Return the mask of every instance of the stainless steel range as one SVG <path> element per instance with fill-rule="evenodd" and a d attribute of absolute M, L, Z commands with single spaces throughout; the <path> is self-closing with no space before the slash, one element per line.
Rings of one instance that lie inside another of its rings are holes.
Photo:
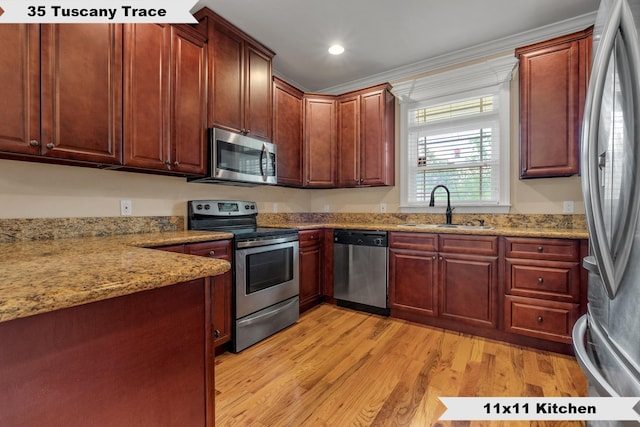
<path fill-rule="evenodd" d="M 232 343 L 232 351 L 238 352 L 296 322 L 299 316 L 299 256 L 298 233 L 296 229 L 261 227 L 257 226 L 257 208 L 255 202 L 245 201 L 210 200 L 195 200 L 188 202 L 188 229 L 195 230 L 224 231 L 233 233 L 234 257 L 233 261 L 234 285 L 234 323 Z"/>

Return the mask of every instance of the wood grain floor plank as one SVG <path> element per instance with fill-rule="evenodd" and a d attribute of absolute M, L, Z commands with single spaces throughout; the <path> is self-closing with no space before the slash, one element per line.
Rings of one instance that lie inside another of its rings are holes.
<path fill-rule="evenodd" d="M 444 396 L 585 396 L 586 381 L 573 357 L 534 350 L 327 305 L 322 305 L 305 313 L 296 324 L 238 354 L 226 353 L 216 358 L 216 426 L 319 426 L 390 426 L 487 427 L 510 426 L 571 427 L 584 425 L 578 422 L 535 422 L 438 421 L 445 408 L 438 398 Z"/>

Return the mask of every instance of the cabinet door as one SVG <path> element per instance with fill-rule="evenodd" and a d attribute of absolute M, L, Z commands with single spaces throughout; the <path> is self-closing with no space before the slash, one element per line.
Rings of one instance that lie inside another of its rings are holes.
<path fill-rule="evenodd" d="M 16 153 L 40 154 L 40 38 L 38 25 L 16 24 L 2 24 L 0 28 L 0 81 L 0 124 L 0 151 Z M 32 146 L 29 141 L 34 141 Z"/>
<path fill-rule="evenodd" d="M 361 184 L 360 175 L 360 151 L 359 147 L 360 139 L 360 95 L 353 95 L 338 99 L 337 104 L 338 119 L 337 121 L 338 131 L 337 135 L 338 141 L 338 175 L 337 182 L 339 187 L 353 187 Z"/>
<path fill-rule="evenodd" d="M 274 78 L 273 93 L 273 142 L 277 147 L 277 156 L 278 160 L 277 169 L 278 184 L 300 187 L 303 185 L 303 165 L 302 156 L 303 134 L 303 93 L 280 79 Z"/>
<path fill-rule="evenodd" d="M 376 186 L 394 184 L 394 140 L 395 136 L 393 124 L 395 120 L 395 99 L 385 90 L 379 90 L 363 94 L 361 100 L 360 164 L 359 172 L 361 185 Z"/>
<path fill-rule="evenodd" d="M 232 272 L 230 271 L 223 274 L 213 277 L 213 322 L 214 346 L 218 347 L 230 341 L 232 333 Z M 231 244 L 229 240 L 218 241 L 189 244 L 185 245 L 185 253 L 198 256 L 203 256 L 226 260 L 231 262 Z"/>
<path fill-rule="evenodd" d="M 439 266 L 440 272 L 440 317 L 471 324 L 493 328 L 497 327 L 498 314 L 497 305 L 498 292 L 497 269 L 498 264 L 497 257 L 472 256 L 457 254 L 441 254 Z"/>
<path fill-rule="evenodd" d="M 171 87 L 170 110 L 171 167 L 173 171 L 201 175 L 205 173 L 207 118 L 207 55 L 205 39 L 182 26 L 171 26 Z"/>
<path fill-rule="evenodd" d="M 331 97 L 305 97 L 305 136 L 304 147 L 305 169 L 305 187 L 322 187 L 329 188 L 335 186 L 336 166 L 336 113 L 335 100 Z"/>
<path fill-rule="evenodd" d="M 322 268 L 321 270 L 322 252 L 319 239 L 316 244 L 300 248 L 299 255 L 299 270 L 300 290 L 299 294 L 300 308 L 300 312 L 305 311 L 319 303 L 322 297 L 321 282 L 321 278 Z"/>
<path fill-rule="evenodd" d="M 437 253 L 402 249 L 389 248 L 389 307 L 393 310 L 395 309 L 428 316 L 437 316 Z"/>
<path fill-rule="evenodd" d="M 119 24 L 69 24 L 55 25 L 47 24 L 41 26 L 41 79 L 42 101 L 41 108 L 42 154 L 53 157 L 110 164 L 120 164 L 122 145 L 122 73 L 123 51 L 123 27 Z"/>
<path fill-rule="evenodd" d="M 169 159 L 168 145 L 169 137 L 169 121 L 168 112 L 165 106 L 169 101 L 169 74 L 166 70 L 169 63 L 170 30 L 168 25 L 144 24 L 128 24 L 125 28 L 125 57 L 124 66 L 125 70 L 124 119 L 125 144 L 124 157 L 124 165 L 148 169 L 166 170 Z"/>
<path fill-rule="evenodd" d="M 272 81 L 271 57 L 265 54 L 250 44 L 246 44 L 246 76 L 244 122 L 243 128 L 249 136 L 269 141 L 271 141 L 272 131 Z"/>
<path fill-rule="evenodd" d="M 212 36 L 210 40 L 213 53 L 211 74 L 212 94 L 212 99 L 210 100 L 212 125 L 232 131 L 239 132 L 243 131 L 244 91 L 243 75 L 244 69 L 244 41 L 240 35 L 221 24 L 213 22 Z"/>
<path fill-rule="evenodd" d="M 587 43 L 583 41 L 589 36 L 588 32 L 582 32 L 516 50 L 516 54 L 520 61 L 520 110 L 521 132 L 521 178 L 529 178 L 573 175 L 579 172 L 579 141 L 585 90 L 588 83 L 588 63 L 583 58 L 588 52 Z"/>

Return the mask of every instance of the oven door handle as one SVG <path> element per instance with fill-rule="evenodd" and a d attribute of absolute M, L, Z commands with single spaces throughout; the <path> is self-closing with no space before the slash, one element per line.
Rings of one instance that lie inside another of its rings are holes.
<path fill-rule="evenodd" d="M 290 308 L 293 304 L 297 304 L 299 303 L 297 298 L 293 298 L 292 300 L 275 310 L 267 312 L 251 318 L 243 320 L 237 321 L 237 327 L 250 325 L 259 321 L 263 319 L 275 316 L 284 311 Z"/>
<path fill-rule="evenodd" d="M 268 246 L 283 243 L 291 242 L 299 240 L 297 233 L 296 235 L 279 238 L 265 240 L 261 240 L 243 241 L 237 243 L 237 248 L 242 249 L 255 247 Z"/>

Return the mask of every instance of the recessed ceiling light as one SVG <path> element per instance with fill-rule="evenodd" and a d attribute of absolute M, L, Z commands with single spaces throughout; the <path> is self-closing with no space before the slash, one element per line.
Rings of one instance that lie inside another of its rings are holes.
<path fill-rule="evenodd" d="M 343 46 L 336 44 L 337 45 L 332 45 L 328 50 L 329 53 L 333 55 L 338 55 L 343 53 L 345 49 L 344 48 Z"/>

